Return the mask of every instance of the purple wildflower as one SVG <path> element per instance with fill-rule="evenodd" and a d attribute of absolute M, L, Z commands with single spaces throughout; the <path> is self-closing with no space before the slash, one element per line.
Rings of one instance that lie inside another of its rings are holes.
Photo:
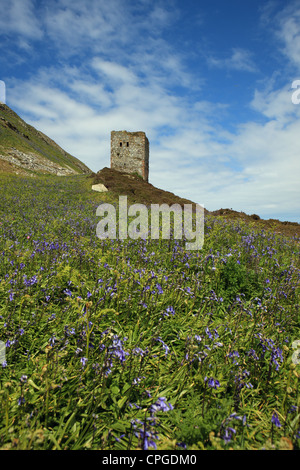
<path fill-rule="evenodd" d="M 236 434 L 236 430 L 234 428 L 230 427 L 226 428 L 225 427 L 224 434 L 222 436 L 223 439 L 226 444 L 230 442 L 232 440 L 233 434 Z"/>
<path fill-rule="evenodd" d="M 272 416 L 272 417 L 271 421 L 273 425 L 274 423 L 276 427 L 281 427 L 281 424 L 278 417 L 277 413 L 274 412 Z"/>
<path fill-rule="evenodd" d="M 170 314 L 174 316 L 175 315 L 175 311 L 173 307 L 172 306 L 168 306 L 166 309 L 166 310 L 163 314 L 163 316 L 167 316 L 168 318 L 169 314 Z"/>
<path fill-rule="evenodd" d="M 162 344 L 165 351 L 165 355 L 168 355 L 169 351 L 169 348 L 165 342 L 159 337 L 155 339 L 160 342 Z"/>
<path fill-rule="evenodd" d="M 20 398 L 19 396 L 18 403 L 19 407 L 20 406 L 24 404 L 25 404 L 25 399 L 22 395 Z"/>
<path fill-rule="evenodd" d="M 160 397 L 150 408 L 151 413 L 154 413 L 160 411 L 166 411 L 173 410 L 173 406 L 169 403 L 166 402 L 166 398 L 164 397 Z"/>
<path fill-rule="evenodd" d="M 72 296 L 72 292 L 68 289 L 65 289 L 63 292 L 68 296 Z"/>
<path fill-rule="evenodd" d="M 208 379 L 207 377 L 206 376 L 204 380 L 206 381 L 208 380 L 208 386 L 212 388 L 216 388 L 215 389 L 220 386 L 220 384 L 218 380 L 213 378 L 212 377 Z"/>
<path fill-rule="evenodd" d="M 24 285 L 28 287 L 36 284 L 37 282 L 37 276 L 35 275 L 31 278 L 29 280 L 26 274 L 23 279 L 24 281 Z"/>
<path fill-rule="evenodd" d="M 86 357 L 81 357 L 80 361 L 82 365 L 83 369 L 85 367 L 88 360 Z"/>
<path fill-rule="evenodd" d="M 149 423 L 144 423 L 141 421 L 137 419 L 136 419 L 131 422 L 134 432 L 135 436 L 139 438 L 141 443 L 141 446 L 143 450 L 148 450 L 150 446 L 151 448 L 152 446 L 154 449 L 158 449 L 154 440 L 158 439 L 158 436 L 156 432 L 149 425 Z M 142 426 L 140 427 L 136 426 L 138 425 Z"/>
<path fill-rule="evenodd" d="M 112 345 L 109 349 L 109 353 L 114 357 L 119 359 L 121 363 L 123 363 L 128 355 L 130 354 L 123 349 L 124 340 L 125 342 L 127 338 L 124 338 L 122 342 L 119 337 L 116 335 L 113 336 L 113 341 Z"/>

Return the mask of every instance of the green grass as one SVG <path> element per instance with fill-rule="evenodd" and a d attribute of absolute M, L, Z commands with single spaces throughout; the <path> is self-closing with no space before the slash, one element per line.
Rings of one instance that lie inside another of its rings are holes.
<path fill-rule="evenodd" d="M 300 339 L 299 316 L 299 236 L 287 237 L 235 220 L 207 215 L 205 221 L 205 240 L 202 250 L 187 252 L 183 240 L 99 240 L 96 236 L 96 209 L 100 202 L 117 202 L 113 193 L 97 193 L 90 190 L 91 182 L 87 177 L 50 177 L 26 178 L 1 176 L 0 181 L 0 340 L 6 344 L 6 364 L 0 368 L 0 449 L 73 450 L 77 449 L 134 450 L 155 446 L 159 449 L 264 449 L 299 448 L 299 366 L 292 362 L 293 341 Z"/>
<path fill-rule="evenodd" d="M 30 152 L 48 159 L 51 161 L 64 167 L 68 166 L 79 173 L 89 172 L 88 168 L 76 158 L 65 152 L 53 141 L 22 120 L 18 115 L 7 106 L 1 103 L 0 108 L 0 136 L 1 138 L 0 153 L 7 154 L 7 151 L 13 148 L 25 153 Z"/>

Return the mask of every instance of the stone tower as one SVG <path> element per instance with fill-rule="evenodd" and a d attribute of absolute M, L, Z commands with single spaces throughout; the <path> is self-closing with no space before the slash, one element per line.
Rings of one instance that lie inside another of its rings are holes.
<path fill-rule="evenodd" d="M 111 168 L 128 173 L 138 173 L 144 180 L 148 182 L 149 168 L 149 141 L 144 132 L 111 131 Z"/>

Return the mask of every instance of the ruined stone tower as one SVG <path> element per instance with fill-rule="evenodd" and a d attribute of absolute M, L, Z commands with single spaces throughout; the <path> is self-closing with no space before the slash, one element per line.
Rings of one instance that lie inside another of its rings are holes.
<path fill-rule="evenodd" d="M 111 131 L 111 168 L 128 173 L 138 173 L 144 180 L 148 182 L 149 168 L 149 141 L 144 132 Z"/>

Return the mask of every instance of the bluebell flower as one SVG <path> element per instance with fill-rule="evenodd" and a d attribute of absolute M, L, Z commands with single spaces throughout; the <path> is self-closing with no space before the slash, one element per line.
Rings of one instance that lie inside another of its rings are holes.
<path fill-rule="evenodd" d="M 222 436 L 223 439 L 226 444 L 230 442 L 232 440 L 233 434 L 236 434 L 236 430 L 234 428 L 230 427 L 229 427 L 224 430 L 224 434 Z"/>
<path fill-rule="evenodd" d="M 72 292 L 68 289 L 65 289 L 63 292 L 68 296 L 72 296 Z"/>
<path fill-rule="evenodd" d="M 137 347 L 132 350 L 132 351 L 134 355 L 140 355 L 142 357 L 146 356 L 148 353 L 148 349 L 144 350 L 143 350 L 139 347 Z"/>
<path fill-rule="evenodd" d="M 131 422 L 134 432 L 135 436 L 139 438 L 141 442 L 141 446 L 143 450 L 148 450 L 150 446 L 157 450 L 157 448 L 156 444 L 154 440 L 158 440 L 158 436 L 154 429 L 152 429 L 155 424 L 152 420 L 152 422 L 149 426 L 149 423 L 144 423 L 137 419 L 136 419 Z M 137 427 L 137 425 L 139 425 L 142 427 Z"/>
<path fill-rule="evenodd" d="M 236 357 L 240 357 L 238 351 L 234 351 L 236 350 L 233 351 L 228 354 L 228 355 L 229 358 L 233 358 L 233 364 L 237 364 L 237 365 L 239 364 L 235 358 Z"/>
<path fill-rule="evenodd" d="M 278 417 L 277 413 L 274 412 L 272 416 L 271 422 L 274 424 L 275 424 L 276 427 L 281 427 L 281 424 Z"/>
<path fill-rule="evenodd" d="M 218 380 L 213 378 L 212 377 L 208 379 L 209 378 L 205 377 L 204 381 L 206 382 L 208 380 L 208 386 L 215 389 L 220 386 L 220 384 Z"/>
<path fill-rule="evenodd" d="M 184 442 L 178 442 L 180 443 L 176 443 L 176 447 L 177 446 L 181 448 L 186 449 L 187 446 L 186 445 Z"/>
<path fill-rule="evenodd" d="M 163 290 L 160 284 L 157 283 L 156 286 L 158 290 L 158 293 L 161 294 L 163 293 Z"/>
<path fill-rule="evenodd" d="M 29 279 L 28 278 L 26 274 L 23 278 L 24 285 L 28 287 L 29 286 L 35 285 L 37 282 L 37 277 L 36 275 Z"/>
<path fill-rule="evenodd" d="M 86 367 L 85 366 L 88 360 L 86 357 L 81 357 L 80 361 L 82 365 L 82 367 Z"/>
<path fill-rule="evenodd" d="M 166 398 L 164 397 L 160 397 L 152 406 L 151 404 L 150 411 L 153 413 L 160 411 L 166 411 L 173 410 L 173 406 L 169 403 L 166 402 Z"/>
<path fill-rule="evenodd" d="M 209 339 L 213 339 L 213 336 L 209 330 L 207 326 L 205 329 L 205 333 L 208 335 Z"/>
<path fill-rule="evenodd" d="M 175 315 L 175 311 L 173 307 L 172 306 L 168 306 L 165 313 L 164 314 L 165 316 L 169 316 L 169 314 L 174 315 Z"/>
<path fill-rule="evenodd" d="M 68 326 L 65 326 L 65 333 L 67 336 L 74 335 L 75 333 L 75 328 L 71 327 L 70 330 Z"/>
<path fill-rule="evenodd" d="M 165 350 L 165 354 L 166 356 L 169 352 L 169 348 L 163 340 L 159 337 L 155 339 L 160 342 L 163 346 L 163 347 Z"/>
<path fill-rule="evenodd" d="M 289 411 L 288 412 L 288 413 L 292 413 L 296 412 L 298 408 L 296 407 L 298 406 L 292 405 Z"/>

